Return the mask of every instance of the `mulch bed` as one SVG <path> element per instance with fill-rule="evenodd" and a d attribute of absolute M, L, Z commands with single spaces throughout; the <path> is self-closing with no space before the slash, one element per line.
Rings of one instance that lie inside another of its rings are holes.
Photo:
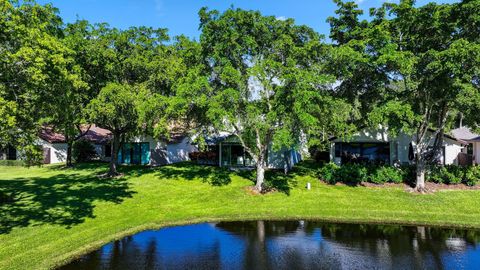
<path fill-rule="evenodd" d="M 431 182 L 427 182 L 426 181 L 425 186 L 429 193 L 444 190 L 480 190 L 480 185 L 473 186 L 469 186 L 462 184 L 449 185 L 445 184 L 440 184 Z M 412 191 L 413 193 L 414 189 L 411 186 L 403 183 L 402 184 L 388 183 L 380 185 L 366 182 L 362 182 L 359 186 L 380 188 L 395 187 L 403 188 L 408 191 Z"/>

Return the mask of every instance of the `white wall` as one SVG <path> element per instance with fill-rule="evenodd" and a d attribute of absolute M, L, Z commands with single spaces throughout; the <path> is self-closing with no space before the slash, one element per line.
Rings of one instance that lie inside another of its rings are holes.
<path fill-rule="evenodd" d="M 449 165 L 454 164 L 454 165 L 458 165 L 458 156 L 462 151 L 464 147 L 457 142 L 453 140 L 446 138 L 443 144 L 445 148 L 445 164 Z"/>
<path fill-rule="evenodd" d="M 288 171 L 296 164 L 302 160 L 302 158 L 301 154 L 293 149 L 287 150 L 288 149 L 283 149 L 279 151 L 273 151 L 270 147 L 268 154 L 268 167 L 272 169 L 279 169 L 283 170 Z"/>
<path fill-rule="evenodd" d="M 175 144 L 169 143 L 171 144 L 167 144 L 167 161 L 169 164 L 181 162 L 190 160 L 189 155 L 189 153 L 195 152 L 199 151 L 197 147 L 191 144 L 190 138 L 186 137 L 185 136 L 180 143 Z"/>
<path fill-rule="evenodd" d="M 39 139 L 37 143 L 37 144 L 43 148 L 49 148 L 50 150 L 50 164 L 54 164 L 59 163 L 66 162 L 67 154 L 67 144 L 65 143 L 50 143 L 42 139 Z"/>

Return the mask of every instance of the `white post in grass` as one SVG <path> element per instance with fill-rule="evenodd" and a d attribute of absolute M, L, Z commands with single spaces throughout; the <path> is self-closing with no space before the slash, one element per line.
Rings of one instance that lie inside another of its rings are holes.
<path fill-rule="evenodd" d="M 311 184 L 309 181 L 306 186 L 307 191 L 308 190 L 311 190 Z"/>

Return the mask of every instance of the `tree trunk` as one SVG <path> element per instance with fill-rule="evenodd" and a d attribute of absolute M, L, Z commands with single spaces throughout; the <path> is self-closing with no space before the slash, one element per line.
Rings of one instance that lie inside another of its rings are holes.
<path fill-rule="evenodd" d="M 73 166 L 72 157 L 72 148 L 73 144 L 70 140 L 68 141 L 67 142 L 67 150 L 66 165 L 67 167 L 71 167 Z"/>
<path fill-rule="evenodd" d="M 418 192 L 422 193 L 426 192 L 425 183 L 425 176 L 426 172 L 425 161 L 424 162 L 423 158 L 419 157 L 420 158 L 417 158 L 416 166 L 417 164 L 416 173 L 416 185 L 415 190 Z"/>
<path fill-rule="evenodd" d="M 256 166 L 256 170 L 257 174 L 256 179 L 256 184 L 255 188 L 259 193 L 263 192 L 263 186 L 265 174 L 265 161 L 264 154 L 261 154 Z"/>
<path fill-rule="evenodd" d="M 117 166 L 119 148 L 120 144 L 120 139 L 118 134 L 114 132 L 113 136 L 113 140 L 112 147 L 111 151 L 112 151 L 111 157 L 110 164 L 109 176 L 114 176 L 118 175 L 117 169 L 116 164 Z"/>

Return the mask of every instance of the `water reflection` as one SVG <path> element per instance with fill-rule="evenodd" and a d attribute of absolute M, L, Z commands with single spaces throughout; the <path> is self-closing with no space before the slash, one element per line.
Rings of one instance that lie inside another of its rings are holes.
<path fill-rule="evenodd" d="M 308 221 L 255 221 L 251 222 L 225 222 L 214 224 L 204 224 L 167 228 L 157 231 L 147 231 L 112 243 L 62 268 L 63 269 L 368 269 L 477 269 L 480 265 L 480 231 L 436 228 L 380 225 L 330 224 Z"/>

